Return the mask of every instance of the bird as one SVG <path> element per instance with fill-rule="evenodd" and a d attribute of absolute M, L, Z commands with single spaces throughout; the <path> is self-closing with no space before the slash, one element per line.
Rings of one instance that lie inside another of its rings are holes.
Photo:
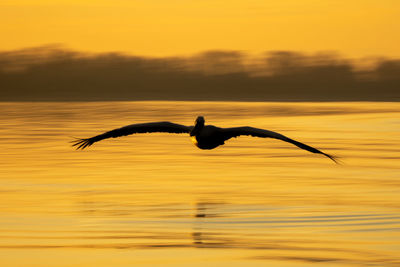
<path fill-rule="evenodd" d="M 292 139 L 281 134 L 273 131 L 246 126 L 240 127 L 223 128 L 210 125 L 205 125 L 205 120 L 203 116 L 198 116 L 195 121 L 195 126 L 187 126 L 166 121 L 145 123 L 132 124 L 103 133 L 89 138 L 77 139 L 72 142 L 72 146 L 76 146 L 76 150 L 84 149 L 103 139 L 114 138 L 140 133 L 150 133 L 157 132 L 176 133 L 181 134 L 188 133 L 193 143 L 199 148 L 205 150 L 210 150 L 225 144 L 227 140 L 241 136 L 247 136 L 276 139 L 287 142 L 307 151 L 323 155 L 327 157 L 336 163 L 338 162 L 335 156 L 330 155 L 310 146 Z"/>

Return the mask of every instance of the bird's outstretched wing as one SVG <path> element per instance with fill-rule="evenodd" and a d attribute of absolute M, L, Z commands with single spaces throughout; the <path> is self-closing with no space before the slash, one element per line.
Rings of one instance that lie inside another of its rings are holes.
<path fill-rule="evenodd" d="M 164 132 L 171 133 L 189 133 L 193 126 L 188 126 L 182 125 L 169 122 L 152 122 L 149 123 L 134 124 L 115 129 L 93 137 L 84 139 L 79 139 L 72 141 L 73 145 L 71 146 L 77 146 L 77 149 L 83 149 L 91 145 L 96 142 L 109 138 L 114 138 L 128 135 L 138 133 Z"/>
<path fill-rule="evenodd" d="M 246 127 L 223 128 L 223 133 L 225 140 L 242 135 L 247 135 L 255 137 L 270 138 L 278 139 L 287 142 L 291 143 L 302 149 L 306 150 L 313 153 L 318 153 L 323 155 L 329 158 L 335 162 L 338 163 L 337 159 L 333 156 L 325 153 L 317 149 L 302 143 L 289 138 L 281 134 L 272 131 L 256 128 L 246 126 Z"/>

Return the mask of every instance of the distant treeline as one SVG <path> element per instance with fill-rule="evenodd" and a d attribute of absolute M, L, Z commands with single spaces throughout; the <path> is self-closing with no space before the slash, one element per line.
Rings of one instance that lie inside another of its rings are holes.
<path fill-rule="evenodd" d="M 307 55 L 295 52 L 279 51 L 266 53 L 255 58 L 237 51 L 212 51 L 188 57 L 152 58 L 126 55 L 117 53 L 91 54 L 74 52 L 56 47 L 49 46 L 8 52 L 0 52 L 0 101 L 51 101 L 56 100 L 67 101 L 124 100 L 212 100 L 263 101 L 400 101 L 400 60 L 388 59 L 375 60 L 368 68 L 352 61 L 330 54 Z"/>

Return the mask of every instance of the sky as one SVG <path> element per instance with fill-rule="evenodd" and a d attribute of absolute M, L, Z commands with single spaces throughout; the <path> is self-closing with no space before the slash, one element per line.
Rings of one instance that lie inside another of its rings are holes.
<path fill-rule="evenodd" d="M 249 53 L 261 53 L 265 51 L 286 50 L 313 53 L 321 51 L 337 51 L 342 55 L 348 57 L 366 57 L 373 56 L 400 57 L 400 0 L 301 0 L 283 0 L 279 1 L 253 0 L 117 0 L 110 1 L 98 0 L 0 0 L 0 51 L 53 44 L 60 44 L 70 49 L 91 52 L 105 52 L 116 51 L 136 55 L 161 57 L 179 55 L 188 55 L 208 50 L 237 50 Z"/>

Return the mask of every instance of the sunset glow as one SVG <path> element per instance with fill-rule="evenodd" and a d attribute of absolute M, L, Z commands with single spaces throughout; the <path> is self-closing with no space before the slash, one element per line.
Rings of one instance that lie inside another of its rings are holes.
<path fill-rule="evenodd" d="M 145 267 L 266 266 L 293 267 L 400 266 L 400 134 L 400 0 L 246 0 L 0 0 L 0 209 L 0 251 L 1 267 L 67 267 L 76 266 L 117 267 L 136 266 Z"/>
<path fill-rule="evenodd" d="M 332 50 L 351 57 L 378 56 L 399 57 L 400 53 L 399 45 L 400 39 L 400 22 L 398 18 L 400 7 L 400 2 L 391 0 L 375 1 L 368 0 L 364 1 L 326 1 L 304 0 L 264 1 L 260 0 L 246 1 L 199 0 L 191 1 L 175 0 L 171 1 L 153 0 L 146 1 L 124 0 L 111 1 L 75 0 L 37 1 L 8 0 L 0 2 L 0 33 L 3 37 L 0 46 L 0 50 L 9 50 L 55 43 L 62 44 L 69 48 L 92 52 L 120 51 L 132 54 L 151 56 L 166 56 L 191 54 L 206 50 L 218 49 L 246 51 L 252 53 L 275 50 L 285 50 L 309 52 Z"/>

